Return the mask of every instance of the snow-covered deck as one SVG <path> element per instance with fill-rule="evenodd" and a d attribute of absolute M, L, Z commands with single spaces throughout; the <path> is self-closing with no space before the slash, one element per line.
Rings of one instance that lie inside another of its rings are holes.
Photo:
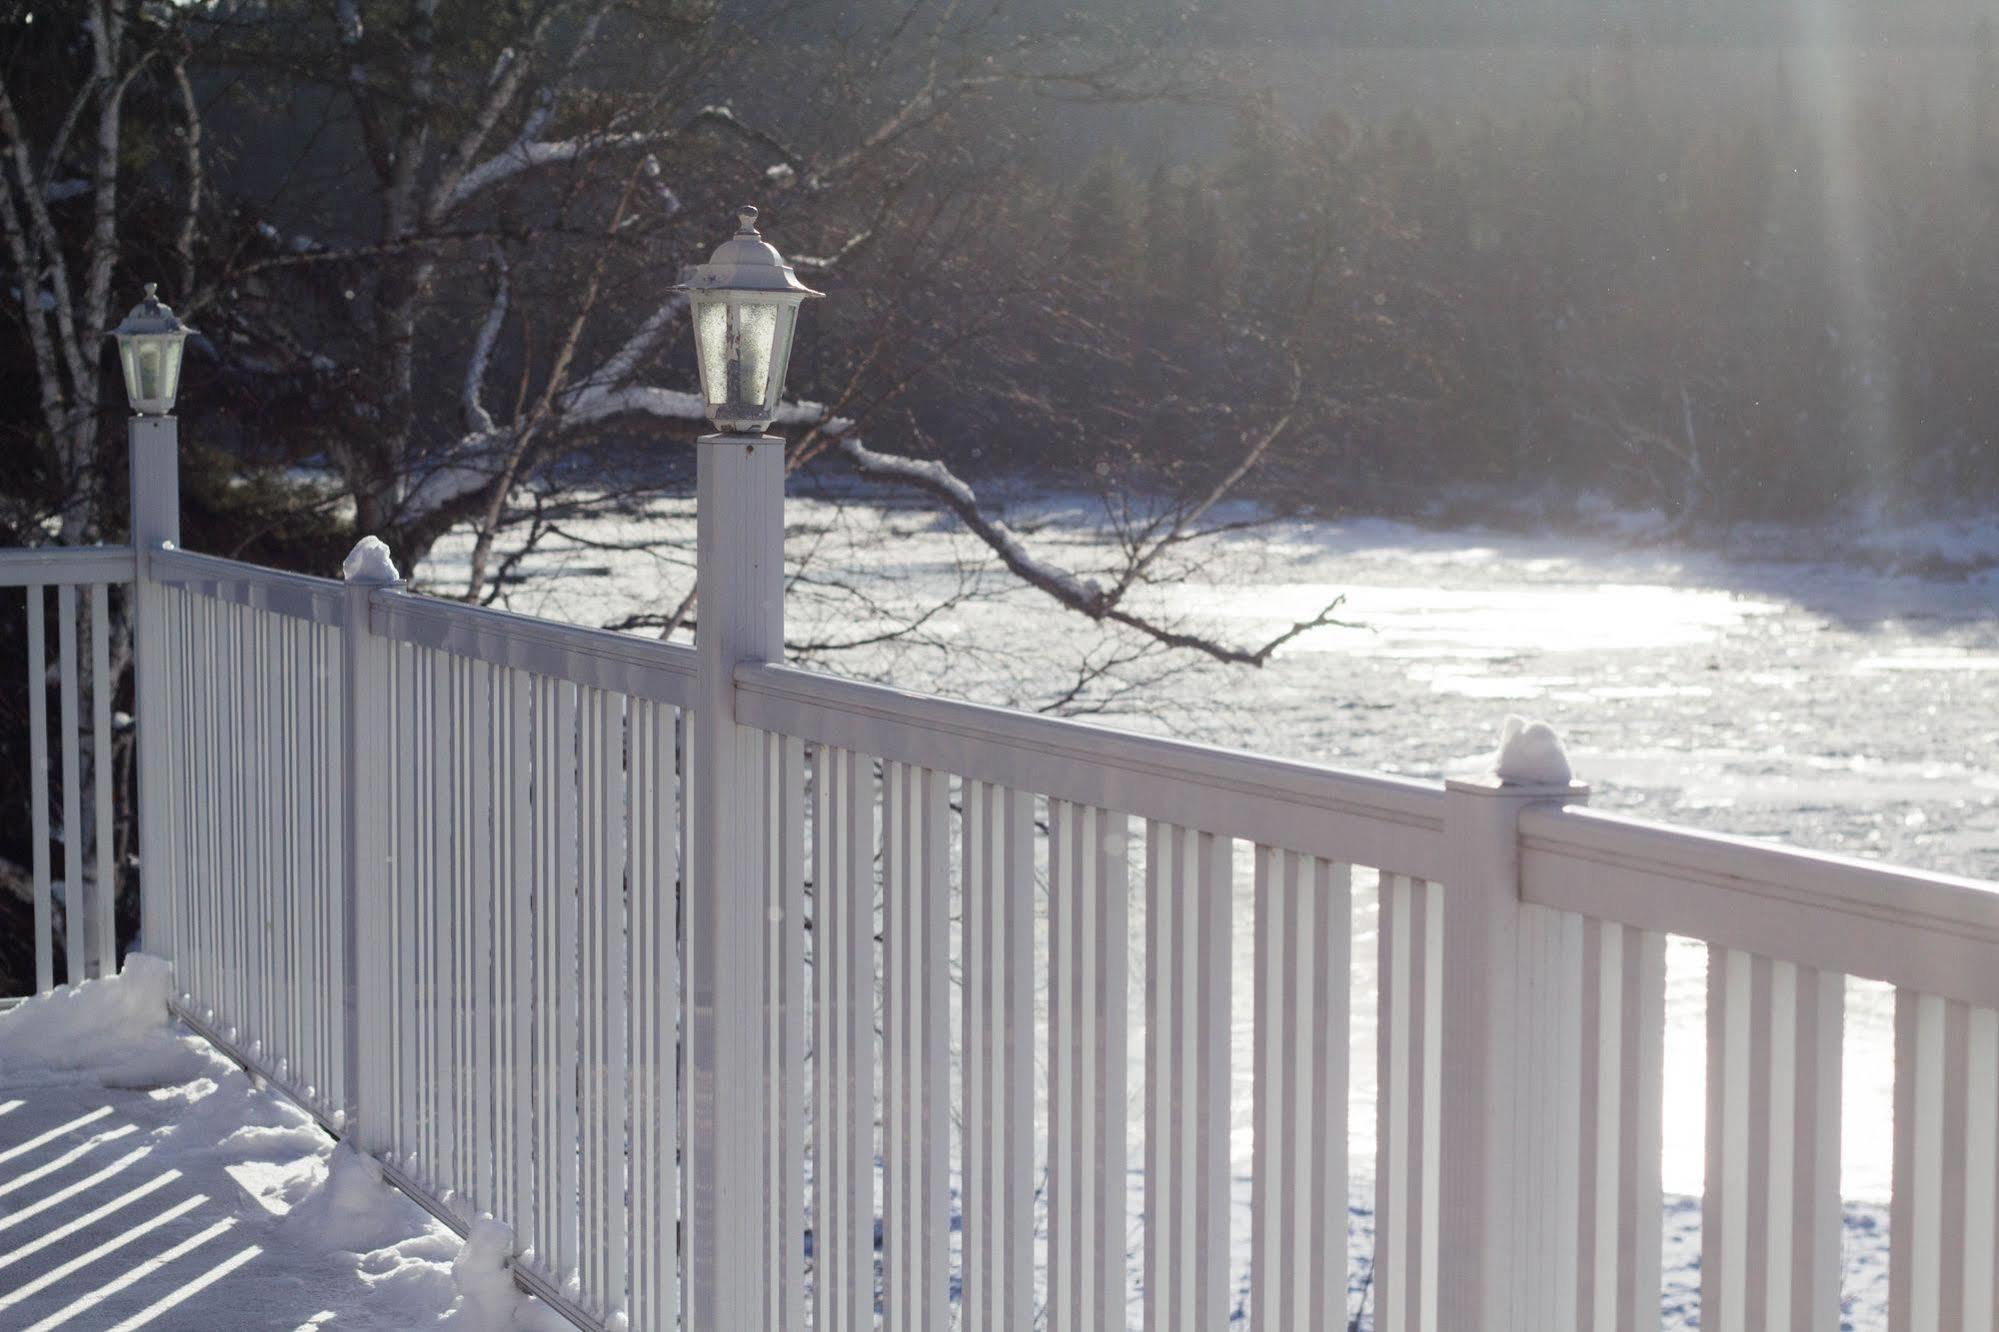
<path fill-rule="evenodd" d="M 0 1326 L 22 1332 L 55 1329 L 363 1329 L 569 1327 L 516 1291 L 503 1266 L 508 1243 L 503 1229 L 476 1230 L 469 1245 L 388 1184 L 366 1159 L 337 1146 L 306 1113 L 256 1081 L 197 1035 L 166 1022 L 166 970 L 141 956 L 119 977 L 35 998 L 0 1016 Z"/>

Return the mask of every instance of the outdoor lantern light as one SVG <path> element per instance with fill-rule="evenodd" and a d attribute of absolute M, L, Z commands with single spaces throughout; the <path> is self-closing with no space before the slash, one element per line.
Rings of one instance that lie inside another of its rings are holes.
<path fill-rule="evenodd" d="M 700 377 L 707 414 L 719 430 L 732 434 L 760 435 L 772 422 L 780 399 L 800 305 L 805 298 L 823 295 L 801 284 L 793 270 L 756 230 L 757 208 L 746 206 L 739 211 L 740 231 L 715 251 L 707 264 L 686 268 L 675 290 L 687 292 L 692 309 Z"/>
<path fill-rule="evenodd" d="M 144 300 L 132 310 L 114 333 L 117 339 L 125 383 L 133 412 L 143 416 L 164 416 L 170 414 L 175 403 L 185 338 L 190 331 L 156 295 L 157 284 L 147 283 Z"/>

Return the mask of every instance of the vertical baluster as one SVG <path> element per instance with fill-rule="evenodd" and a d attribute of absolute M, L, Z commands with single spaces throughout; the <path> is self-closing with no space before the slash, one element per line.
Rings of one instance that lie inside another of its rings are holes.
<path fill-rule="evenodd" d="M 964 899 L 964 1163 L 965 1229 L 964 1325 L 967 1332 L 1006 1332 L 1029 1321 L 1033 1270 L 1033 910 L 1034 906 L 1032 796 L 970 780 L 965 785 Z"/>
<path fill-rule="evenodd" d="M 1347 981 L 1351 959 L 1351 868 L 1272 848 L 1258 848 L 1255 914 L 1255 1123 L 1252 1218 L 1253 1315 L 1258 1326 L 1277 1332 L 1339 1327 L 1345 1319 L 1347 1220 L 1347 1114 L 1349 999 Z"/>
<path fill-rule="evenodd" d="M 577 1078 L 578 1166 L 578 1221 L 577 1252 L 579 1291 L 587 1300 L 596 1293 L 598 1196 L 595 1182 L 603 1165 L 597 1113 L 603 1072 L 601 1041 L 601 898 L 607 887 L 604 878 L 602 756 L 604 745 L 603 695 L 594 689 L 579 690 L 578 841 L 578 1029 L 575 1036 L 580 1074 Z"/>
<path fill-rule="evenodd" d="M 360 798 L 342 777 L 340 765 L 345 742 L 346 658 L 342 638 L 344 627 L 314 624 L 307 629 L 313 669 L 305 700 L 308 733 L 315 757 L 308 765 L 303 797 L 318 814 L 319 856 L 309 856 L 306 868 L 317 920 L 323 921 L 326 940 L 321 966 L 327 980 L 320 999 L 320 1033 L 328 1053 L 328 1080 L 338 1087 L 334 1103 L 361 1111 L 364 1086 L 370 1086 L 370 1099 L 378 1099 L 383 1083 L 362 1076 L 363 1065 L 379 1068 L 379 1052 L 360 1024 L 380 1011 L 365 986 L 364 958 L 379 959 L 366 942 L 380 921 L 364 922 L 363 911 L 378 911 L 388 900 L 379 888 L 387 858 L 379 799 L 366 804 L 371 830 L 357 846 L 356 892 L 350 902 L 346 814 L 349 802 Z M 377 783 L 385 779 L 379 770 L 392 761 L 379 715 L 389 705 L 383 691 L 387 676 L 376 664 L 373 684 L 359 700 L 371 714 L 364 751 Z M 355 1008 L 351 1027 L 347 1005 L 349 980 L 352 976 Z M 364 896 L 358 885 L 364 875 L 372 886 Z M 357 1049 L 347 1050 L 347 1040 L 357 1041 Z"/>
<path fill-rule="evenodd" d="M 285 891 L 273 869 L 275 832 L 282 814 L 275 795 L 279 789 L 274 740 L 277 682 L 270 642 L 271 616 L 246 607 L 246 632 L 252 651 L 247 663 L 251 674 L 253 709 L 250 728 L 255 777 L 244 813 L 252 822 L 253 843 L 250 876 L 251 947 L 250 1004 L 245 1011 L 250 1025 L 249 1046 L 253 1054 L 269 1057 L 274 1042 L 272 1003 L 275 981 L 272 965 L 275 935 L 282 918 L 282 904 L 275 911 L 270 904 Z"/>
<path fill-rule="evenodd" d="M 204 710 L 208 718 L 208 746 L 202 790 L 212 794 L 207 802 L 207 884 L 196 892 L 210 902 L 208 917 L 210 972 L 204 1014 L 213 1026 L 225 1019 L 229 951 L 228 920 L 233 909 L 225 809 L 229 796 L 229 721 L 226 713 L 229 679 L 229 647 L 226 605 L 217 599 L 207 599 L 205 606 L 208 630 L 202 661 L 215 664 L 204 673 Z"/>
<path fill-rule="evenodd" d="M 504 729 L 506 761 L 502 769 L 511 803 L 507 826 L 507 893 L 510 958 L 505 987 L 497 1005 L 509 1028 L 508 1078 L 505 1087 L 508 1138 L 512 1151 L 510 1168 L 502 1171 L 507 1183 L 507 1215 L 522 1248 L 535 1243 L 529 1220 L 539 1213 L 534 1191 L 536 1153 L 532 1134 L 533 1058 L 532 1044 L 533 948 L 533 778 L 532 679 L 525 672 L 510 670 L 505 675 L 508 721 Z"/>
<path fill-rule="evenodd" d="M 214 670 L 202 666 L 207 660 L 209 614 L 206 599 L 191 591 L 184 594 L 186 635 L 180 686 L 186 697 L 184 705 L 186 786 L 183 802 L 187 831 L 187 872 L 181 903 L 188 917 L 184 930 L 193 964 L 183 970 L 183 984 L 192 994 L 191 1007 L 198 1015 L 209 1007 L 212 995 L 210 972 L 214 958 L 209 920 L 216 903 L 217 885 L 212 870 L 213 859 L 209 823 L 215 800 L 197 798 L 195 792 L 210 791 L 209 728 L 213 716 L 208 697 Z"/>
<path fill-rule="evenodd" d="M 118 971 L 114 911 L 117 884 L 113 842 L 111 703 L 112 682 L 109 669 L 109 636 L 108 587 L 102 583 L 91 586 L 91 644 L 96 852 L 95 861 L 95 887 L 92 897 L 93 930 L 97 943 L 97 974 L 108 977 Z M 172 651 L 164 637 L 159 650 Z"/>
<path fill-rule="evenodd" d="M 450 1190 L 453 1106 L 450 1091 L 451 1063 L 451 899 L 455 878 L 455 766 L 452 753 L 456 730 L 451 708 L 453 661 L 445 652 L 425 650 L 426 687 L 421 698 L 429 763 L 425 815 L 428 869 L 419 911 L 422 927 L 426 1010 L 423 1022 L 427 1192 L 439 1198 Z"/>
<path fill-rule="evenodd" d="M 470 660 L 450 653 L 442 658 L 448 681 L 449 708 L 445 715 L 444 756 L 451 802 L 446 827 L 449 868 L 442 896 L 447 935 L 443 949 L 449 967 L 439 1036 L 445 1048 L 444 1125 L 449 1137 L 439 1192 L 457 1215 L 466 1220 L 476 1213 L 465 1193 L 469 1174 L 468 1149 L 470 1050 L 469 1002 L 470 804 L 471 733 L 469 727 Z"/>
<path fill-rule="evenodd" d="M 820 750 L 822 780 L 815 794 L 815 975 L 816 995 L 815 1188 L 815 1264 L 816 1326 L 824 1332 L 863 1332 L 873 1326 L 875 1271 L 874 1240 L 874 792 L 871 760 L 849 750 Z"/>
<path fill-rule="evenodd" d="M 1995 1194 L 1999 1192 L 1999 1028 L 1999 1014 L 1935 996 L 1898 989 L 1896 997 L 1895 1125 L 1889 1320 L 1891 1332 L 1938 1328 L 1993 1332 L 1999 1323 L 1995 1316 Z"/>
<path fill-rule="evenodd" d="M 330 1097 L 331 1084 L 321 1058 L 326 1049 L 319 1041 L 319 965 L 323 952 L 316 897 L 309 889 L 309 861 L 317 850 L 317 813 L 300 792 L 307 770 L 320 761 L 307 737 L 303 699 L 310 684 L 312 660 L 309 647 L 312 626 L 288 617 L 279 619 L 274 626 L 280 730 L 275 740 L 279 763 L 281 837 L 278 848 L 283 878 L 274 895 L 284 902 L 284 917 L 275 939 L 280 954 L 275 970 L 281 1006 L 272 1040 L 277 1047 L 277 1062 L 292 1089 L 313 1086 L 329 1110 L 340 1104 Z"/>
<path fill-rule="evenodd" d="M 468 747 L 470 755 L 470 871 L 467 889 L 471 945 L 469 975 L 470 993 L 466 1008 L 471 1040 L 467 1092 L 471 1102 L 467 1129 L 469 1146 L 466 1185 L 475 1210 L 495 1210 L 502 1206 L 497 1187 L 496 1121 L 500 1102 L 495 1043 L 499 1010 L 493 1005 L 493 994 L 498 906 L 505 896 L 494 888 L 497 871 L 495 843 L 502 824 L 493 812 L 493 776 L 503 762 L 492 717 L 492 694 L 496 668 L 485 662 L 469 662 L 470 680 Z"/>
<path fill-rule="evenodd" d="M 599 939 L 600 1056 L 603 1066 L 599 1115 L 599 1172 L 594 1185 L 599 1198 L 596 1244 L 600 1253 L 598 1304 L 608 1313 L 622 1309 L 625 1278 L 623 1238 L 625 1227 L 625 1120 L 627 1065 L 623 1057 L 626 1039 L 627 989 L 617 943 L 627 932 L 626 781 L 626 701 L 622 695 L 603 696 L 601 767 L 602 852 Z"/>
<path fill-rule="evenodd" d="M 218 996 L 222 1035 L 233 1043 L 242 1014 L 243 964 L 247 923 L 244 907 L 244 858 L 248 820 L 242 815 L 247 763 L 244 740 L 244 656 L 248 647 L 244 641 L 242 608 L 232 602 L 218 602 L 219 630 L 227 654 L 224 672 L 227 685 L 217 707 L 223 732 L 219 779 L 222 794 L 218 816 L 223 822 L 220 851 L 224 911 L 220 918 L 222 972 Z"/>
<path fill-rule="evenodd" d="M 675 1224 L 677 1120 L 675 1061 L 678 984 L 674 913 L 677 852 L 673 712 L 662 704 L 641 703 L 634 728 L 632 931 L 635 995 L 631 1066 L 635 1091 L 633 1107 L 632 1310 L 636 1327 L 671 1327 L 677 1322 Z"/>
<path fill-rule="evenodd" d="M 772 1184 L 771 1214 L 764 1229 L 769 1245 L 764 1322 L 771 1329 L 803 1326 L 803 1145 L 803 859 L 804 799 L 802 743 L 794 739 L 769 734 L 764 739 L 766 867 L 763 877 L 767 892 L 766 1011 L 761 1027 L 765 1048 L 766 1084 L 772 1089 L 766 1134 L 767 1167 Z"/>
<path fill-rule="evenodd" d="M 313 863 L 323 851 L 320 836 L 322 812 L 311 803 L 306 769 L 331 761 L 317 751 L 310 716 L 315 625 L 287 617 L 277 621 L 278 682 L 284 728 L 276 743 L 283 779 L 283 801 L 287 823 L 278 843 L 284 874 L 291 884 L 290 917 L 277 970 L 279 1003 L 287 1010 L 280 1014 L 281 1039 L 294 1087 L 310 1082 L 318 1088 L 330 1117 L 342 1104 L 334 1094 L 334 1065 L 340 1060 L 334 1043 L 306 1042 L 322 1009 L 315 994 L 294 998 L 300 975 L 310 975 L 310 964 L 325 952 L 320 930 L 316 929 L 321 902 L 314 888 Z"/>
<path fill-rule="evenodd" d="M 423 880 L 423 847 L 420 838 L 422 801 L 428 767 L 419 707 L 421 653 L 406 644 L 395 648 L 397 709 L 395 774 L 397 779 L 396 934 L 394 941 L 396 992 L 394 1028 L 396 1048 L 396 1153 L 403 1170 L 415 1174 L 421 1099 L 418 1086 L 418 1057 L 421 1031 L 418 914 L 419 891 Z"/>
<path fill-rule="evenodd" d="M 884 828 L 885 1050 L 886 1274 L 890 1326 L 917 1328 L 940 1326 L 948 1317 L 948 1252 L 939 1248 L 949 1226 L 944 1156 L 948 1131 L 944 979 L 949 947 L 941 928 L 948 905 L 948 825 L 944 812 L 945 778 L 935 772 L 902 764 L 886 766 Z"/>
<path fill-rule="evenodd" d="M 168 807 L 166 846 L 170 855 L 168 909 L 156 918 L 168 926 L 171 954 L 175 964 L 174 995 L 184 998 L 188 991 L 188 975 L 194 958 L 186 930 L 188 906 L 186 774 L 186 696 L 183 681 L 183 663 L 187 652 L 184 595 L 180 588 L 164 588 L 160 590 L 161 620 L 161 676 L 165 683 L 158 706 L 162 719 L 154 722 L 155 743 L 163 745 L 162 771 L 168 775 L 160 785 Z"/>
<path fill-rule="evenodd" d="M 1128 989 L 1128 886 L 1125 816 L 1063 802 L 1050 802 L 1050 1286 L 1051 1326 L 1060 1330 L 1105 1327 L 1121 1319 L 1125 1301 L 1126 1047 L 1125 1012 Z"/>
<path fill-rule="evenodd" d="M 914 1007 L 909 983 L 912 942 L 905 922 L 909 912 L 913 829 L 909 808 L 910 770 L 901 763 L 884 762 L 882 766 L 882 1041 L 882 1150 L 883 1166 L 882 1265 L 884 1326 L 890 1330 L 919 1327 L 919 1315 L 913 1306 L 914 1224 L 907 1196 L 911 1174 L 909 1157 L 915 1133 L 910 1110 L 911 1061 L 909 1047 Z"/>
<path fill-rule="evenodd" d="M 1843 981 L 1840 976 L 1715 947 L 1709 959 L 1707 1187 L 1703 1203 L 1702 1298 L 1704 1325 L 1725 1332 L 1758 1329 L 1818 1329 L 1839 1321 L 1840 1207 L 1838 1167 Z"/>
<path fill-rule="evenodd" d="M 557 1027 L 557 997 L 561 981 L 557 962 L 558 864 L 556 850 L 560 804 L 556 790 L 555 680 L 534 678 L 534 905 L 533 1065 L 534 1107 L 531 1122 L 534 1140 L 535 1184 L 533 1257 L 544 1276 L 559 1280 L 555 1233 L 560 1204 L 557 1198 L 554 1045 Z"/>
<path fill-rule="evenodd" d="M 945 773 L 923 770 L 915 810 L 922 823 L 922 853 L 919 863 L 919 918 L 916 923 L 921 1020 L 917 1036 L 920 1094 L 918 1108 L 923 1136 L 917 1163 L 920 1173 L 918 1193 L 923 1240 L 919 1259 L 927 1286 L 923 1307 L 929 1311 L 924 1327 L 947 1327 L 952 1293 L 950 1262 L 951 1032 L 950 988 L 951 840 L 950 778 Z M 1123 1097 L 1119 1097 L 1118 1119 L 1122 1126 Z M 1118 956 L 1125 956 L 1122 939 Z"/>
<path fill-rule="evenodd" d="M 1638 1332 L 1659 1322 L 1662 1199 L 1660 1177 L 1664 1010 L 1664 936 L 1594 919 L 1584 925 L 1580 1086 L 1584 1099 L 1581 1117 L 1578 1326 L 1586 1332 Z"/>
<path fill-rule="evenodd" d="M 1999 1252 L 1999 1012 L 1975 1007 L 1967 1013 L 1967 1056 L 1963 1067 L 1967 1101 L 1964 1162 L 1965 1204 L 1962 1230 L 1965 1260 L 1962 1326 L 1969 1332 L 1999 1332 L 1999 1264 L 1988 1257 Z"/>
<path fill-rule="evenodd" d="M 45 597 L 43 587 L 31 585 L 26 589 L 28 630 L 27 686 L 30 721 L 31 830 L 33 870 L 33 913 L 37 992 L 46 992 L 54 987 L 52 901 L 49 836 L 46 674 Z"/>
<path fill-rule="evenodd" d="M 88 917 L 84 897 L 84 842 L 81 819 L 81 759 L 76 587 L 65 583 L 58 588 L 58 616 L 62 781 L 62 837 L 66 902 L 65 963 L 67 983 L 74 985 L 85 979 L 87 951 L 85 932 Z"/>
<path fill-rule="evenodd" d="M 1375 1291 L 1378 1322 L 1384 1327 L 1428 1331 L 1437 1327 L 1436 1289 L 1438 1238 L 1441 1018 L 1442 895 L 1433 883 L 1385 873 L 1381 877 L 1379 922 L 1380 980 Z"/>
<path fill-rule="evenodd" d="M 1230 839 L 1152 821 L 1147 830 L 1147 1124 L 1145 1321 L 1156 1332 L 1194 1332 L 1223 1326 L 1227 1320 L 1230 998 L 1232 874 Z"/>
<path fill-rule="evenodd" d="M 256 1030 L 259 951 L 255 943 L 266 919 L 257 882 L 257 859 L 263 831 L 257 809 L 267 777 L 259 760 L 259 686 L 264 674 L 257 668 L 253 614 L 247 606 L 231 602 L 237 688 L 232 696 L 233 752 L 236 769 L 233 794 L 228 807 L 234 830 L 232 927 L 235 945 L 231 1009 L 225 1035 L 238 1048 L 250 1046 Z"/>
<path fill-rule="evenodd" d="M 345 954 L 348 915 L 345 902 L 343 805 L 347 796 L 343 780 L 337 798 L 327 786 L 327 776 L 340 770 L 341 745 L 329 742 L 325 728 L 328 713 L 343 691 L 344 681 L 328 669 L 327 627 L 311 621 L 293 625 L 297 652 L 292 706 L 297 747 L 286 760 L 294 770 L 293 802 L 301 823 L 293 864 L 301 906 L 294 939 L 296 966 L 307 986 L 315 973 L 323 980 L 308 992 L 301 1018 L 301 1043 L 295 1061 L 311 1053 L 307 1068 L 295 1072 L 295 1082 L 310 1079 L 326 1089 L 326 1099 L 336 1115 L 360 1104 L 358 1086 L 347 1086 L 347 1039 L 360 1040 L 358 975 L 356 1026 L 347 1028 Z M 353 1070 L 369 1057 L 365 1049 L 354 1051 Z"/>
<path fill-rule="evenodd" d="M 580 1203 L 579 1170 L 580 1128 L 577 1092 L 581 996 L 579 986 L 581 889 L 577 859 L 582 822 L 580 803 L 577 690 L 572 685 L 557 683 L 554 709 L 555 789 L 558 808 L 555 899 L 558 965 L 556 1038 L 552 1053 L 556 1082 L 553 1152 L 556 1158 L 557 1248 L 554 1270 L 567 1293 L 578 1291 Z"/>
<path fill-rule="evenodd" d="M 655 819 L 650 806 L 656 798 L 655 733 L 656 702 L 635 698 L 630 703 L 629 864 L 629 901 L 624 964 L 630 987 L 630 1012 L 623 1055 L 629 1071 L 629 1118 L 627 1127 L 630 1174 L 624 1233 L 619 1238 L 630 1258 L 622 1306 L 631 1325 L 650 1326 L 654 1319 L 649 1263 L 650 1205 L 658 1175 L 658 1155 L 650 1118 L 658 1106 L 652 1077 L 653 1021 L 648 1000 L 655 982 L 654 915 L 658 905 L 652 893 L 657 855 Z"/>

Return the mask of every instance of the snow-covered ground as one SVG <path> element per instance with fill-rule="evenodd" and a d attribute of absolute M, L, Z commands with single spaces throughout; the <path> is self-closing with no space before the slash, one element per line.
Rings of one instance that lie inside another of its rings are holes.
<path fill-rule="evenodd" d="M 166 1023 L 168 973 L 156 959 L 134 954 L 121 975 L 34 999 L 0 1016 L 0 1327 L 30 1332 L 61 1328 L 107 1332 L 141 1328 L 271 1332 L 316 1329 L 565 1329 L 570 1325 L 517 1294 L 502 1264 L 510 1243 L 503 1229 L 488 1226 L 467 1244 L 385 1183 L 367 1160 L 335 1145 L 303 1112 L 249 1078 L 200 1039 Z"/>

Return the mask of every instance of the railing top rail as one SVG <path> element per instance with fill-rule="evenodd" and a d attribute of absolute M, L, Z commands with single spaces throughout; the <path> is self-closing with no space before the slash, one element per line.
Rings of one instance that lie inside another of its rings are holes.
<path fill-rule="evenodd" d="M 1570 807 L 1528 809 L 1520 819 L 1522 896 L 1533 903 L 1652 930 L 1678 934 L 1798 964 L 1855 975 L 1987 1007 L 1999 1007 L 1999 884 L 1984 882 Z"/>
<path fill-rule="evenodd" d="M 132 581 L 135 574 L 134 551 L 128 546 L 78 546 L 0 549 L 0 587 L 21 587 L 88 584 L 118 584 Z"/>
<path fill-rule="evenodd" d="M 745 725 L 1049 796 L 1361 865 L 1433 879 L 1444 876 L 1443 793 L 1440 787 L 1399 778 L 1359 774 L 1311 764 L 939 698 L 770 664 L 738 668 L 737 720 Z"/>
<path fill-rule="evenodd" d="M 239 561 L 175 549 L 162 549 L 147 553 L 149 576 L 163 584 L 183 587 L 200 594 L 264 611 L 325 625 L 341 623 L 342 584 L 337 581 L 281 571 Z"/>
<path fill-rule="evenodd" d="M 690 648 L 606 630 L 564 624 L 509 612 L 387 590 L 372 595 L 370 624 L 374 633 L 391 639 L 549 677 L 681 707 L 693 705 L 697 654 Z"/>

